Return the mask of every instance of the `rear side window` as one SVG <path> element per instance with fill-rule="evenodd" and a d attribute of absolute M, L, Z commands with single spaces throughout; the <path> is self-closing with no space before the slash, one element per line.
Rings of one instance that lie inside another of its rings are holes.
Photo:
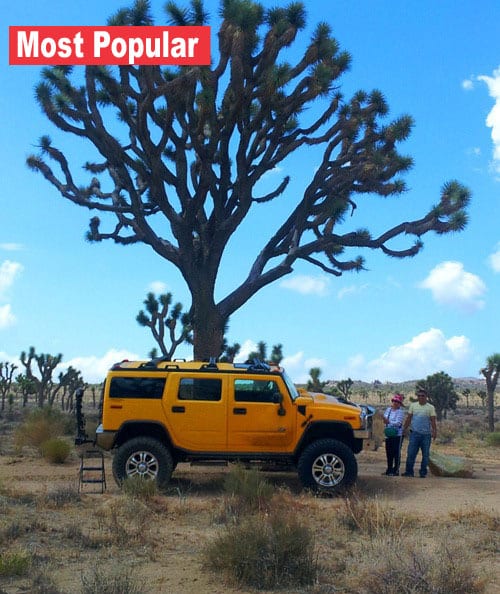
<path fill-rule="evenodd" d="M 109 393 L 110 398 L 131 398 L 154 399 L 161 399 L 163 394 L 166 378 L 152 377 L 113 377 L 111 381 Z"/>
<path fill-rule="evenodd" d="M 181 378 L 179 385 L 178 400 L 219 401 L 221 401 L 221 397 L 222 381 L 219 379 Z"/>

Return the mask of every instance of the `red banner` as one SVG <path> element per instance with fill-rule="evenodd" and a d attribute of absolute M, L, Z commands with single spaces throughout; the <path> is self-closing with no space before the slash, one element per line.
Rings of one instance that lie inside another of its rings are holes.
<path fill-rule="evenodd" d="M 210 27 L 202 26 L 169 27 L 151 26 L 121 26 L 99 27 L 57 26 L 33 27 L 9 26 L 9 65 L 174 65 L 181 66 L 210 64 Z"/>

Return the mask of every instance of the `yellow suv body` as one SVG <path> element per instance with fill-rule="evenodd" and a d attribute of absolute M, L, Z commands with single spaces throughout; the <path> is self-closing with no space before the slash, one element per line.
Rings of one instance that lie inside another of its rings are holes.
<path fill-rule="evenodd" d="M 245 364 L 151 360 L 147 361 L 124 361 L 113 366 L 105 381 L 102 406 L 102 422 L 96 430 L 96 444 L 104 450 L 114 450 L 113 471 L 116 481 L 120 484 L 126 477 L 137 475 L 156 480 L 161 487 L 168 482 L 177 463 L 213 460 L 265 463 L 273 462 L 281 466 L 295 467 L 304 486 L 315 490 L 334 491 L 352 485 L 358 475 L 355 454 L 361 451 L 364 439 L 371 438 L 371 410 L 351 403 L 344 403 L 324 394 L 312 394 L 296 388 L 283 369 L 256 361 Z"/>

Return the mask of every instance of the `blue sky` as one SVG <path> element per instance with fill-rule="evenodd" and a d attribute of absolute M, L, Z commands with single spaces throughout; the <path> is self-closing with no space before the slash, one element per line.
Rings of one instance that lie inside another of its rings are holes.
<path fill-rule="evenodd" d="M 305 1 L 310 28 L 320 21 L 329 22 L 341 47 L 352 54 L 352 68 L 342 79 L 342 92 L 347 99 L 357 90 L 381 89 L 390 105 L 390 119 L 409 112 L 417 123 L 409 140 L 399 150 L 414 157 L 415 167 L 406 177 L 409 192 L 398 199 L 359 200 L 356 214 L 348 225 L 379 230 L 424 214 L 438 199 L 441 186 L 446 180 L 457 179 L 472 190 L 469 225 L 463 233 L 441 237 L 426 235 L 424 252 L 412 260 L 393 260 L 376 253 L 364 253 L 367 271 L 336 278 L 301 263 L 290 276 L 261 291 L 230 319 L 229 342 L 241 342 L 247 351 L 256 342 L 283 343 L 286 367 L 296 382 L 304 381 L 311 367 L 320 366 L 323 379 L 353 379 L 389 381 L 416 379 L 443 370 L 454 377 L 475 376 L 488 355 L 500 351 L 500 4 L 495 0 L 386 2 L 332 0 L 328 3 Z M 154 344 L 147 331 L 134 321 L 148 290 L 169 291 L 187 307 L 190 299 L 179 273 L 145 246 L 123 247 L 111 243 L 89 244 L 83 238 L 92 214 L 65 201 L 41 176 L 28 170 L 24 162 L 41 135 L 50 134 L 56 146 L 71 146 L 73 168 L 78 171 L 90 152 L 52 128 L 35 103 L 33 89 L 39 78 L 39 67 L 8 67 L 7 42 L 9 25 L 103 25 L 111 14 L 126 3 L 104 0 L 31 2 L 20 0 L 6 4 L 1 33 L 4 58 L 0 65 L 1 147 L 0 174 L 3 186 L 0 214 L 0 361 L 13 361 L 33 344 L 38 352 L 62 353 L 64 363 L 81 369 L 87 381 L 102 381 L 107 368 L 118 358 L 144 357 Z M 281 202 L 263 208 L 246 221 L 223 263 L 218 290 L 219 298 L 245 275 L 253 256 L 314 172 L 318 157 L 311 151 L 298 155 L 268 176 L 270 185 L 291 174 L 292 182 Z M 205 2 L 213 17 L 211 24 L 216 28 L 217 2 Z M 163 2 L 151 0 L 159 25 Z M 175 355 L 191 358 L 190 349 L 180 348 Z M 295 45 L 307 44 L 308 31 L 302 33 Z M 263 1 L 267 7 L 285 3 Z"/>

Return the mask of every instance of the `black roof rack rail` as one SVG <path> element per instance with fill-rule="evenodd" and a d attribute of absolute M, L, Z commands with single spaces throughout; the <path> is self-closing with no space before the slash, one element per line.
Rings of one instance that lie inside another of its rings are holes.
<path fill-rule="evenodd" d="M 162 356 L 164 357 L 158 357 L 154 358 L 140 365 L 141 368 L 157 368 L 160 363 L 166 362 L 170 361 L 170 357 L 166 356 Z M 167 366 L 168 368 L 173 369 L 178 369 L 179 367 L 178 365 L 174 364 L 175 365 L 171 365 Z"/>

